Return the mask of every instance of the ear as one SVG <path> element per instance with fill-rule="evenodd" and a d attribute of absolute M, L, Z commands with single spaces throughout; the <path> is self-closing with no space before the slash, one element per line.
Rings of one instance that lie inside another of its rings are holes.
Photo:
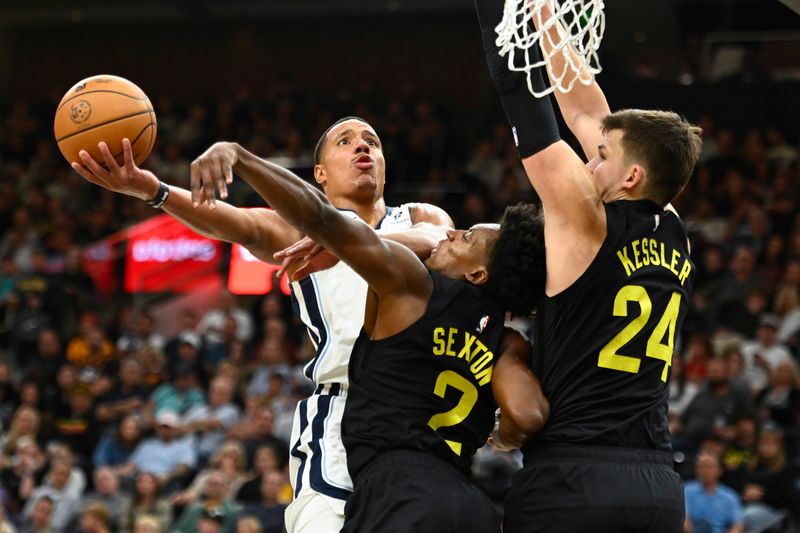
<path fill-rule="evenodd" d="M 488 270 L 482 266 L 474 270 L 466 272 L 464 275 L 468 282 L 474 285 L 481 285 L 487 283 L 489 278 Z"/>
<path fill-rule="evenodd" d="M 645 176 L 645 170 L 641 165 L 635 164 L 631 164 L 626 170 L 625 178 L 622 183 L 622 188 L 630 191 L 631 190 L 637 188 L 641 184 L 643 184 Z"/>
<path fill-rule="evenodd" d="M 320 164 L 314 165 L 314 175 L 316 182 L 324 188 L 327 182 L 326 173 L 324 167 Z"/>

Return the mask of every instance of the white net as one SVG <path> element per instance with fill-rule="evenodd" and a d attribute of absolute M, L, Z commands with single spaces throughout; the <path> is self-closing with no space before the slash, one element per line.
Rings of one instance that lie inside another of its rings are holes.
<path fill-rule="evenodd" d="M 564 93 L 569 92 L 578 81 L 586 85 L 591 84 L 594 78 L 601 70 L 597 54 L 605 27 L 604 0 L 506 0 L 502 22 L 495 28 L 498 36 L 496 42 L 501 56 L 508 56 L 509 70 L 526 73 L 530 92 L 538 98 L 558 90 Z M 534 87 L 531 78 L 531 71 L 542 66 L 546 66 L 551 82 L 549 87 Z M 540 47 L 541 55 L 536 54 L 534 47 Z"/>

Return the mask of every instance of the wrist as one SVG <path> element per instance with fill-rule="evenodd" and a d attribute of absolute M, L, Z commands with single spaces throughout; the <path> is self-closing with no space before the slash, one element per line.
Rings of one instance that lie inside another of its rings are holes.
<path fill-rule="evenodd" d="M 147 205 L 154 208 L 161 208 L 164 204 L 169 196 L 170 190 L 168 186 L 159 180 L 158 184 L 158 188 L 155 193 L 146 200 Z"/>

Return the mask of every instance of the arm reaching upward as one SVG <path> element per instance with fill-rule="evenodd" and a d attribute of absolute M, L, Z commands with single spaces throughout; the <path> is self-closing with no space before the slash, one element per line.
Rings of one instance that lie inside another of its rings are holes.
<path fill-rule="evenodd" d="M 433 284 L 425 267 L 409 249 L 399 244 L 381 239 L 375 231 L 364 222 L 350 218 L 333 207 L 320 191 L 286 169 L 257 157 L 235 143 L 216 143 L 192 164 L 192 198 L 212 198 L 221 179 L 230 184 L 234 172 L 241 177 L 272 206 L 281 217 L 300 232 L 312 238 L 355 270 L 378 296 L 378 320 L 374 332 L 376 336 L 388 335 L 380 320 L 382 308 L 393 306 L 396 316 L 403 317 L 386 327 L 399 332 L 419 317 L 424 311 Z"/>
<path fill-rule="evenodd" d="M 166 212 L 198 233 L 207 237 L 242 245 L 261 260 L 275 264 L 272 254 L 299 239 L 302 235 L 289 225 L 275 212 L 264 208 L 244 209 L 235 207 L 223 202 L 218 202 L 215 209 L 193 207 L 189 191 L 170 185 L 168 199 L 161 208 Z M 99 148 L 104 158 L 105 168 L 92 159 L 86 151 L 79 153 L 83 164 L 74 161 L 71 166 L 86 180 L 109 190 L 145 201 L 155 197 L 159 189 L 159 179 L 151 172 L 138 168 L 133 161 L 130 141 L 123 139 L 124 166 L 119 167 L 105 143 L 99 143 Z"/>

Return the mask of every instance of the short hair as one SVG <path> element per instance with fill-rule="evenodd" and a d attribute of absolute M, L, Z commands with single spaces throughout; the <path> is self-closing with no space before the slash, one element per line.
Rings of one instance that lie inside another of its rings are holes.
<path fill-rule="evenodd" d="M 110 513 L 107 507 L 103 503 L 99 502 L 92 502 L 87 505 L 83 510 L 83 514 L 88 514 L 102 521 L 104 524 L 109 525 L 110 521 Z"/>
<path fill-rule="evenodd" d="M 357 120 L 369 125 L 368 121 L 358 116 L 352 115 L 341 118 L 328 127 L 323 133 L 316 144 L 314 152 L 314 165 L 320 164 L 322 152 L 327 140 L 327 136 L 333 128 L 344 122 L 351 120 Z"/>
<path fill-rule="evenodd" d="M 546 276 L 546 267 L 544 233 L 544 219 L 538 207 L 532 204 L 520 204 L 507 208 L 501 221 L 500 233 L 489 254 L 488 270 L 489 276 L 487 283 L 482 286 L 486 295 L 501 304 L 505 309 L 518 316 L 529 315 L 544 295 Z"/>
<path fill-rule="evenodd" d="M 673 200 L 683 189 L 691 176 L 702 146 L 702 130 L 674 112 L 653 110 L 628 109 L 615 112 L 604 117 L 601 122 L 604 134 L 615 129 L 623 131 L 622 144 L 627 159 L 638 162 L 645 167 L 647 178 L 644 189 L 646 197 L 663 206 Z"/>

